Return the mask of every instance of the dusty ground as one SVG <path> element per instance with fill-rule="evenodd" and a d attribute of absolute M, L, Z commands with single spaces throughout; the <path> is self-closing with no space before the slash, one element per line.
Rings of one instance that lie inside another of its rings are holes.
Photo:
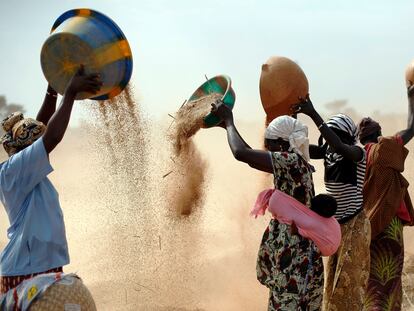
<path fill-rule="evenodd" d="M 165 311 L 204 310 L 234 311 L 239 310 L 266 310 L 267 291 L 255 280 L 255 259 L 260 239 L 268 218 L 254 220 L 248 214 L 257 193 L 267 185 L 265 175 L 233 160 L 222 129 L 203 130 L 196 136 L 196 142 L 208 164 L 208 186 L 204 205 L 188 218 L 176 219 L 167 213 L 168 199 L 164 193 L 168 177 L 162 178 L 171 165 L 170 154 L 163 134 L 165 127 L 160 126 L 151 126 L 151 145 L 149 161 L 151 177 L 144 185 L 132 188 L 122 173 L 112 172 L 104 165 L 107 155 L 100 150 L 94 149 L 90 135 L 82 129 L 71 129 L 62 143 L 50 157 L 55 171 L 49 176 L 59 192 L 61 204 L 64 212 L 71 259 L 71 263 L 64 271 L 78 272 L 93 294 L 99 310 L 161 310 Z M 252 146 L 260 147 L 264 123 L 238 122 L 241 133 Z M 0 209 L 0 247 L 4 247 L 6 240 L 7 216 Z M 388 119 L 384 133 L 392 133 L 404 124 L 404 119 Z M 414 244 L 408 237 L 414 233 L 412 228 L 405 228 L 407 254 L 414 254 Z M 405 174 L 409 181 L 414 181 L 413 153 L 409 157 Z M 321 164 L 317 163 L 317 172 L 314 177 L 318 191 L 323 191 Z M 316 138 L 316 131 L 312 127 L 312 140 Z M 168 126 L 170 119 L 160 124 Z"/>

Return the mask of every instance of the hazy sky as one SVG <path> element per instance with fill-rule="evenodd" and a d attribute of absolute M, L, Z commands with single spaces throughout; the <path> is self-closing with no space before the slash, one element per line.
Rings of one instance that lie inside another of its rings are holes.
<path fill-rule="evenodd" d="M 77 1 L 63 0 L 9 1 L 0 0 L 0 34 L 1 38 L 0 79 L 0 94 L 6 95 L 9 101 L 20 103 L 26 106 L 30 115 L 36 114 L 47 85 L 40 67 L 40 51 L 52 24 L 59 15 L 68 9 L 86 7 L 100 11 L 115 20 L 130 42 L 134 59 L 133 81 L 137 97 L 151 117 L 160 118 L 173 111 L 205 80 L 204 74 L 210 77 L 223 72 L 232 78 L 236 98 L 235 115 L 246 120 L 263 118 L 258 89 L 261 65 L 272 55 L 286 56 L 298 62 L 305 72 L 310 83 L 310 93 L 316 107 L 323 109 L 323 104 L 336 99 L 348 99 L 351 106 L 364 113 L 380 110 L 386 112 L 407 112 L 404 77 L 405 66 L 414 58 L 413 22 L 414 0 L 388 1 L 339 1 L 305 0 L 239 1 L 211 0 L 207 1 L 181 0 L 170 1 L 118 0 Z M 76 107 L 76 116 L 82 108 Z"/>

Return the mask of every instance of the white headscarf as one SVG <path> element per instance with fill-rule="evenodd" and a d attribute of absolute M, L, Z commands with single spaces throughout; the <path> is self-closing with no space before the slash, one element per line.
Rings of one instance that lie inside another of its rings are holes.
<path fill-rule="evenodd" d="M 286 115 L 280 116 L 271 121 L 267 128 L 265 132 L 265 139 L 276 139 L 280 138 L 290 142 L 290 146 L 289 151 L 293 151 L 303 157 L 306 161 L 310 161 L 309 150 L 308 128 L 298 120 Z"/>

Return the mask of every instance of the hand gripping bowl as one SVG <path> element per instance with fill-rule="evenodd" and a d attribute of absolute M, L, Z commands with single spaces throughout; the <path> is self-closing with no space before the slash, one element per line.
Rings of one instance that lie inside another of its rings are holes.
<path fill-rule="evenodd" d="M 213 93 L 218 93 L 223 95 L 221 99 L 225 105 L 232 110 L 235 102 L 235 93 L 231 86 L 231 80 L 229 76 L 223 75 L 219 75 L 210 79 L 201 85 L 190 97 L 187 102 L 193 101 L 205 96 L 209 95 Z M 210 112 L 204 119 L 205 128 L 209 128 L 218 125 L 222 120 Z"/>
<path fill-rule="evenodd" d="M 55 22 L 51 30 L 51 34 L 45 42 L 41 51 L 41 65 L 44 75 L 49 83 L 58 93 L 63 94 L 69 81 L 82 63 L 85 67 L 85 73 L 99 73 L 103 84 L 101 89 L 97 94 L 79 93 L 76 99 L 85 99 L 104 100 L 112 98 L 119 94 L 127 85 L 132 75 L 132 54 L 127 40 L 119 27 L 108 17 L 96 11 L 88 9 L 75 9 L 63 13 Z"/>

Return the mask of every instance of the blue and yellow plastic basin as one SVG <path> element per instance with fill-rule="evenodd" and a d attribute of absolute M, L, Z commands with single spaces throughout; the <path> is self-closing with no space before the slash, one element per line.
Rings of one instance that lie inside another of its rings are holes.
<path fill-rule="evenodd" d="M 55 22 L 51 30 L 51 34 L 42 47 L 41 56 L 41 67 L 48 82 L 58 93 L 63 94 L 69 81 L 81 64 L 84 64 L 86 73 L 99 73 L 103 84 L 99 94 L 79 93 L 76 99 L 85 99 L 104 100 L 112 98 L 119 94 L 127 86 L 132 74 L 132 53 L 127 40 L 120 28 L 108 17 L 96 11 L 88 9 L 75 9 L 63 13 Z"/>
<path fill-rule="evenodd" d="M 191 96 L 188 100 L 189 101 L 195 100 L 213 93 L 218 93 L 223 95 L 222 99 L 223 103 L 232 110 L 235 102 L 235 93 L 231 86 L 231 80 L 229 76 L 223 75 L 218 75 L 208 80 L 199 87 Z M 212 127 L 220 124 L 222 120 L 213 114 L 211 113 L 204 118 L 204 123 L 206 128 Z"/>

